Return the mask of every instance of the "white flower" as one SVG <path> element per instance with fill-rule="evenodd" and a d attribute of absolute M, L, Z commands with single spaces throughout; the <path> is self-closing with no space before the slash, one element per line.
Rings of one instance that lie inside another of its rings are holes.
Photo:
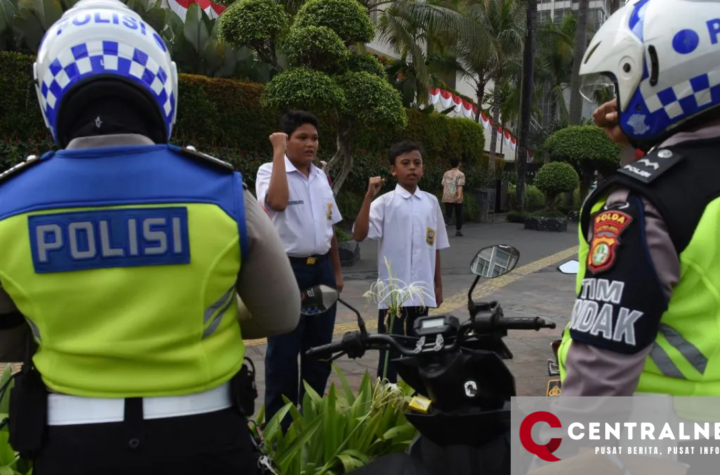
<path fill-rule="evenodd" d="M 386 256 L 384 257 L 385 265 L 388 270 L 388 278 L 387 282 L 379 278 L 363 296 L 368 300 L 372 299 L 376 304 L 381 302 L 388 307 L 388 313 L 399 315 L 399 311 L 405 302 L 417 296 L 420 301 L 421 306 L 425 308 L 425 299 L 431 296 L 424 282 L 412 282 L 408 284 L 405 282 L 392 276 L 391 265 Z"/>

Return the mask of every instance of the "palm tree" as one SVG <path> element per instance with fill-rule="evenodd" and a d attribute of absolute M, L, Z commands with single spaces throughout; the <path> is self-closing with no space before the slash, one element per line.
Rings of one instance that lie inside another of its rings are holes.
<path fill-rule="evenodd" d="M 454 50 L 441 31 L 425 28 L 418 17 L 404 7 L 402 1 L 388 6 L 377 16 L 376 23 L 378 38 L 391 48 L 401 58 L 387 68 L 390 81 L 402 92 L 406 107 L 426 105 L 429 88 L 443 85 L 441 77 L 454 76 L 459 72 L 463 73 L 463 68 L 455 55 Z M 428 5 L 433 6 L 432 0 Z"/>
<path fill-rule="evenodd" d="M 574 43 L 577 21 L 575 16 L 569 14 L 564 16 L 559 24 L 549 22 L 541 26 L 538 31 L 538 46 L 536 58 L 536 71 L 537 81 L 544 85 L 546 101 L 549 105 L 548 121 L 545 125 L 546 130 L 550 133 L 554 130 L 558 112 L 562 123 L 568 123 L 568 109 L 564 97 L 564 92 L 571 80 L 574 54 Z"/>
<path fill-rule="evenodd" d="M 573 68 L 571 80 L 569 121 L 570 125 L 579 125 L 581 120 L 582 112 L 582 98 L 580 94 L 580 79 L 579 72 L 582 60 L 588 43 L 587 32 L 587 25 L 589 5 L 589 0 L 579 0 L 577 22 Z"/>
<path fill-rule="evenodd" d="M 519 0 L 474 0 L 468 9 L 468 15 L 475 20 L 480 27 L 485 29 L 491 38 L 491 42 L 485 46 L 490 52 L 486 65 L 486 70 L 490 70 L 493 83 L 492 120 L 493 118 L 490 142 L 489 176 L 494 178 L 497 140 L 497 131 L 500 120 L 500 115 L 502 99 L 501 86 L 503 79 L 514 67 L 516 72 L 520 66 L 520 58 L 518 53 L 522 50 L 524 31 L 524 4 Z"/>

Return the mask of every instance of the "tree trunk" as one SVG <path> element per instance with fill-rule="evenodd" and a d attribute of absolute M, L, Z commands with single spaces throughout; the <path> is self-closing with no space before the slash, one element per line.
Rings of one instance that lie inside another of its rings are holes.
<path fill-rule="evenodd" d="M 582 170 L 581 176 L 580 191 L 580 197 L 581 203 L 583 203 L 588 194 L 591 185 L 594 178 L 594 170 L 587 168 Z"/>
<path fill-rule="evenodd" d="M 589 0 L 579 0 L 579 4 L 574 56 L 570 94 L 569 119 L 569 125 L 577 125 L 581 124 L 583 100 L 580 94 L 580 87 L 581 79 L 579 75 L 580 66 L 587 46 L 587 21 L 589 6 Z"/>
<path fill-rule="evenodd" d="M 337 196 L 345 181 L 352 170 L 353 166 L 353 159 L 351 151 L 351 141 L 353 128 L 352 124 L 346 124 L 345 127 L 341 127 L 337 136 L 337 152 L 329 164 L 328 162 L 328 168 L 332 162 L 337 163 L 342 160 L 342 165 L 339 173 L 333 180 L 333 191 L 335 196 Z"/>
<path fill-rule="evenodd" d="M 526 7 L 526 33 L 524 42 L 521 99 L 520 122 L 518 153 L 516 164 L 516 201 L 520 207 L 520 211 L 524 211 L 525 205 L 524 201 L 530 124 L 532 107 L 534 52 L 534 30 L 536 22 L 537 8 L 537 0 L 527 0 Z"/>
<path fill-rule="evenodd" d="M 477 110 L 475 116 L 475 122 L 479 122 L 481 114 L 481 111 L 486 83 L 484 82 L 476 82 Z"/>
<path fill-rule="evenodd" d="M 493 183 L 495 176 L 495 167 L 496 151 L 498 126 L 500 119 L 500 93 L 497 89 L 501 76 L 499 72 L 494 79 L 493 94 L 492 121 L 493 119 L 491 130 L 489 162 L 488 165 L 489 181 Z"/>
<path fill-rule="evenodd" d="M 556 98 L 550 97 L 549 113 L 550 117 L 549 123 L 547 125 L 546 131 L 550 134 L 552 134 L 554 130 L 556 121 L 557 109 L 558 104 Z M 549 95 L 552 96 L 552 94 Z"/>

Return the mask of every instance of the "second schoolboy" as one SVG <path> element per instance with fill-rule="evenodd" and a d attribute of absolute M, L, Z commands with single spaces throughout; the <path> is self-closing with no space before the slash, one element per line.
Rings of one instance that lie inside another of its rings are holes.
<path fill-rule="evenodd" d="M 389 153 L 390 171 L 398 183 L 394 190 L 374 199 L 381 187 L 383 180 L 379 177 L 370 178 L 367 193 L 354 225 L 353 236 L 356 241 L 362 241 L 367 238 L 379 241 L 378 268 L 379 277 L 388 285 L 389 273 L 384 260 L 389 260 L 393 279 L 401 280 L 400 287 L 411 283 L 425 287 L 425 296 L 416 295 L 404 301 L 401 319 L 396 318 L 391 331 L 395 334 L 412 335 L 414 322 L 417 318 L 428 315 L 428 308 L 439 307 L 442 303 L 442 283 L 440 267 L 440 250 L 450 247 L 441 208 L 436 196 L 419 189 L 418 183 L 423 174 L 422 146 L 413 142 L 403 141 L 392 146 Z M 379 305 L 378 332 L 386 333 L 389 322 L 386 303 L 381 301 Z M 387 379 L 395 384 L 397 378 L 397 370 L 391 360 L 388 364 Z M 381 351 L 377 376 L 382 377 L 388 353 Z M 389 356 L 390 360 L 399 357 L 392 350 Z"/>

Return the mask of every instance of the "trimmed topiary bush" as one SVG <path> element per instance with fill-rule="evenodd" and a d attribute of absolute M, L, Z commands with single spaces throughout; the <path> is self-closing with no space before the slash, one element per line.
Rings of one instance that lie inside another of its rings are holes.
<path fill-rule="evenodd" d="M 282 49 L 286 52 L 290 65 L 296 67 L 306 67 L 323 71 L 332 70 L 340 62 L 344 61 L 349 54 L 348 50 L 337 35 L 329 28 L 322 26 L 309 26 L 300 28 L 292 28 Z"/>
<path fill-rule="evenodd" d="M 369 16 L 368 10 L 356 0 L 309 0 L 298 12 L 294 27 L 319 26 L 324 26 L 333 30 L 343 41 L 348 46 L 357 43 L 369 43 L 374 39 L 375 31 Z"/>
<path fill-rule="evenodd" d="M 276 47 L 286 32 L 290 23 L 290 17 L 280 3 L 264 0 L 239 0 L 229 7 L 218 20 L 218 31 L 220 40 L 231 45 L 242 46 L 247 46 L 255 50 L 264 61 L 271 64 L 276 64 Z"/>
<path fill-rule="evenodd" d="M 377 76 L 386 80 L 387 75 L 382 64 L 374 55 L 366 54 L 360 54 L 351 52 L 340 65 L 340 70 L 344 72 L 366 72 Z"/>
<path fill-rule="evenodd" d="M 620 161 L 621 146 L 611 141 L 601 128 L 594 126 L 571 126 L 558 131 L 548 138 L 543 146 L 543 152 L 550 156 L 552 161 L 562 161 L 573 165 L 582 177 L 580 192 L 581 196 L 586 196 L 596 170 L 602 174 L 608 174 L 619 167 Z"/>
<path fill-rule="evenodd" d="M 345 98 L 343 90 L 337 85 L 333 79 L 322 72 L 306 68 L 296 68 L 287 71 L 275 77 L 267 86 L 262 96 L 261 102 L 263 106 L 272 109 L 284 109 L 292 107 L 297 107 L 310 110 L 335 108 L 343 106 Z"/>
<path fill-rule="evenodd" d="M 534 185 L 545 194 L 547 210 L 554 210 L 555 203 L 558 195 L 562 193 L 571 192 L 578 186 L 579 180 L 578 174 L 572 166 L 566 163 L 560 162 L 552 162 L 544 165 L 540 168 L 534 180 Z"/>

